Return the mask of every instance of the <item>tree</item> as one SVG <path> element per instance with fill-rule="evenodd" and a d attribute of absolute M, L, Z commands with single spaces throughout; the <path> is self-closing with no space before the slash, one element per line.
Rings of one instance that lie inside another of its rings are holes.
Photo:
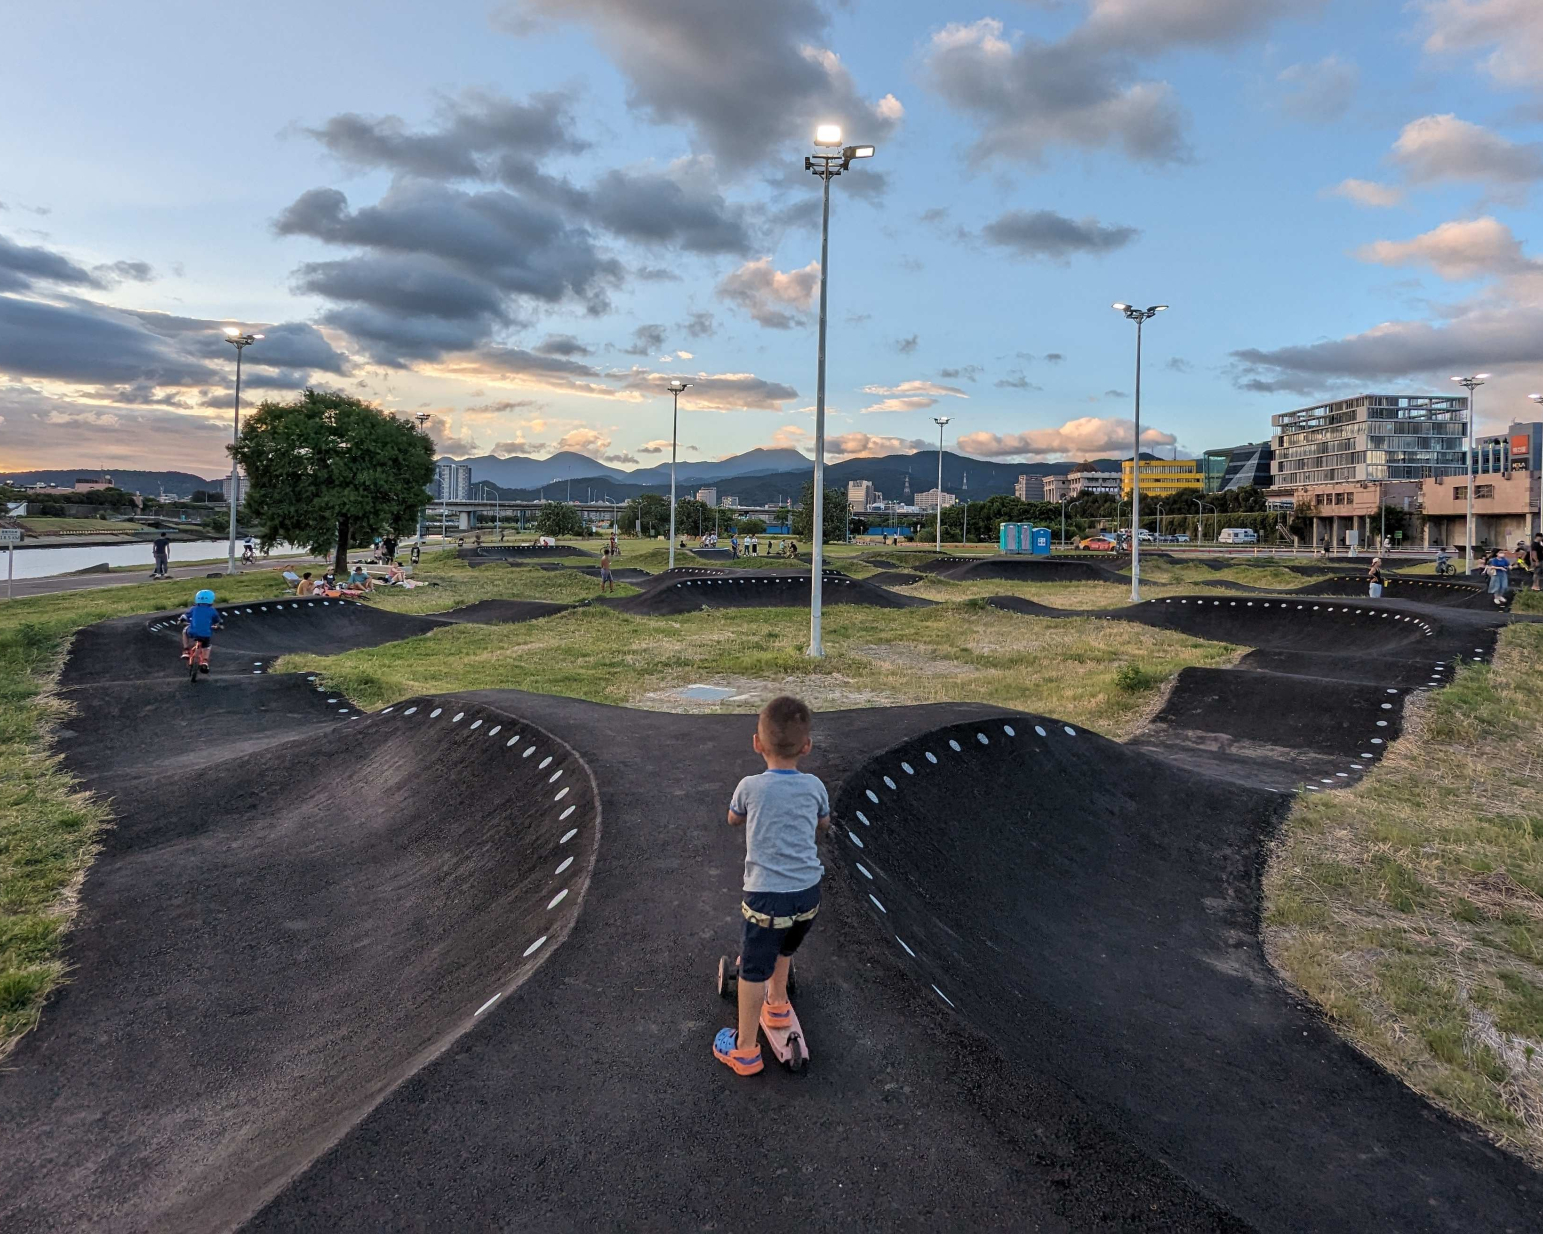
<path fill-rule="evenodd" d="M 824 496 L 823 517 L 823 538 L 825 543 L 842 542 L 846 540 L 849 511 L 848 501 L 844 491 L 826 488 Z M 798 539 L 813 539 L 813 525 L 814 485 L 812 479 L 803 486 L 800 505 L 792 511 L 792 535 Z"/>
<path fill-rule="evenodd" d="M 730 523 L 738 533 L 743 536 L 753 535 L 760 536 L 766 533 L 767 525 L 764 520 L 757 517 L 746 517 Z"/>
<path fill-rule="evenodd" d="M 704 503 L 693 498 L 681 498 L 677 500 L 676 513 L 676 530 L 678 536 L 690 536 L 694 537 L 712 530 L 714 526 L 713 510 Z"/>
<path fill-rule="evenodd" d="M 265 402 L 247 419 L 238 442 L 227 450 L 247 474 L 245 508 L 260 525 L 263 550 L 281 541 L 302 545 L 315 553 L 333 553 L 335 570 L 345 572 L 349 547 L 368 544 L 375 535 L 410 535 L 431 498 L 426 488 L 434 477 L 434 450 L 429 438 L 407 423 L 364 401 L 345 394 L 308 389 L 292 403 Z"/>
<path fill-rule="evenodd" d="M 581 514 L 576 506 L 563 502 L 546 502 L 538 514 L 535 525 L 536 530 L 542 534 L 554 537 L 565 536 L 573 537 L 585 535 L 585 527 Z"/>
<path fill-rule="evenodd" d="M 631 531 L 643 539 L 667 534 L 669 522 L 669 503 L 667 498 L 654 494 L 643 494 L 637 498 L 627 502 L 620 516 L 619 525 L 625 531 Z"/>

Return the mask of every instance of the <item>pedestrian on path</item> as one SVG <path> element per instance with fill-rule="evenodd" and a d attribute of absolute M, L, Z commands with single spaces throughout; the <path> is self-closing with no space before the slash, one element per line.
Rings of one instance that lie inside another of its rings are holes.
<path fill-rule="evenodd" d="M 1385 580 L 1382 568 L 1382 562 L 1380 557 L 1374 558 L 1368 571 L 1369 596 L 1373 599 L 1378 599 L 1382 598 Z"/>
<path fill-rule="evenodd" d="M 1509 590 L 1509 576 L 1510 562 L 1503 550 L 1496 549 L 1485 564 L 1485 573 L 1488 577 L 1488 591 L 1496 607 L 1505 608 L 1507 594 Z"/>
<path fill-rule="evenodd" d="M 170 539 L 163 529 L 160 534 L 152 543 L 152 549 L 154 561 L 154 567 L 151 578 L 169 578 L 169 561 Z"/>
<path fill-rule="evenodd" d="M 608 593 L 614 593 L 614 583 L 611 566 L 612 559 L 610 550 L 608 549 L 602 553 L 600 564 L 600 570 L 601 590 L 602 594 Z"/>

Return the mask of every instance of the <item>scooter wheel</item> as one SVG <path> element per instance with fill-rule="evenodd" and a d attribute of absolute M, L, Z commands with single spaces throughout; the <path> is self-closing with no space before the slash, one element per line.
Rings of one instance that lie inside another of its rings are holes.
<path fill-rule="evenodd" d="M 791 1033 L 787 1042 L 789 1054 L 784 1065 L 789 1072 L 798 1073 L 803 1071 L 807 1061 L 804 1054 L 800 1035 Z"/>
<path fill-rule="evenodd" d="M 717 985 L 719 996 L 726 1000 L 732 999 L 737 990 L 737 981 L 738 977 L 737 966 L 731 962 L 727 956 L 721 956 L 718 964 Z"/>

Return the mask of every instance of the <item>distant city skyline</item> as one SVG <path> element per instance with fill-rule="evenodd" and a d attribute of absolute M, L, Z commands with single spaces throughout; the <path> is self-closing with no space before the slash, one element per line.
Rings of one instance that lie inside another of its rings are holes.
<path fill-rule="evenodd" d="M 1142 447 L 1168 457 L 1268 438 L 1271 414 L 1361 392 L 1453 394 L 1452 375 L 1491 372 L 1477 399 L 1479 434 L 1533 418 L 1526 394 L 1543 388 L 1543 263 L 1529 229 L 1543 170 L 1543 6 L 1520 0 L 1085 0 L 963 8 L 936 0 L 683 4 L 678 0 L 446 0 L 433 17 L 345 0 L 320 8 L 284 0 L 220 19 L 152 0 L 81 19 L 72 6 L 36 6 L 10 15 L 0 105 L 19 122 L 0 132 L 0 471 L 89 466 L 224 472 L 235 360 L 219 329 L 228 323 L 266 335 L 244 353 L 243 404 L 323 384 L 427 422 L 443 454 L 537 457 L 572 449 L 624 470 L 669 460 L 669 378 L 681 376 L 681 457 L 714 459 L 761 447 L 812 451 L 819 186 L 801 167 L 816 122 L 835 121 L 879 150 L 832 185 L 829 460 L 936 447 L 933 414 L 952 415 L 948 448 L 993 461 L 1114 457 L 1131 452 L 1134 332 L 1109 303 L 1171 304 L 1145 331 Z"/>

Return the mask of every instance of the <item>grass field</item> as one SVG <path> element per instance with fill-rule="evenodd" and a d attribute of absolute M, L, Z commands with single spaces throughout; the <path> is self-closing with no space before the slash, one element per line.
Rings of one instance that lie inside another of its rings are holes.
<path fill-rule="evenodd" d="M 191 597 L 189 580 L 37 596 L 0 604 L 0 1056 L 35 1022 L 45 997 L 64 975 L 59 949 L 73 914 L 76 892 L 109 811 L 101 804 L 81 794 L 48 750 L 49 730 L 66 716 L 63 705 L 50 693 L 70 637 L 79 627 L 110 617 L 186 604 Z M 256 599 L 280 593 L 282 588 L 276 574 L 249 575 L 215 585 L 220 599 Z"/>
<path fill-rule="evenodd" d="M 93 519 L 58 518 L 52 517 L 28 517 L 17 521 L 28 534 L 39 536 L 76 535 L 119 536 L 130 537 L 144 529 L 136 524 Z"/>
<path fill-rule="evenodd" d="M 1538 681 L 1543 680 L 1543 625 L 1508 626 L 1492 665 L 1464 665 L 1449 688 L 1413 699 L 1404 735 L 1377 769 L 1352 791 L 1308 797 L 1297 806 L 1267 875 L 1266 942 L 1274 961 L 1358 1047 L 1420 1091 L 1487 1130 L 1495 1139 L 1543 1166 L 1543 714 L 1537 706 Z"/>

